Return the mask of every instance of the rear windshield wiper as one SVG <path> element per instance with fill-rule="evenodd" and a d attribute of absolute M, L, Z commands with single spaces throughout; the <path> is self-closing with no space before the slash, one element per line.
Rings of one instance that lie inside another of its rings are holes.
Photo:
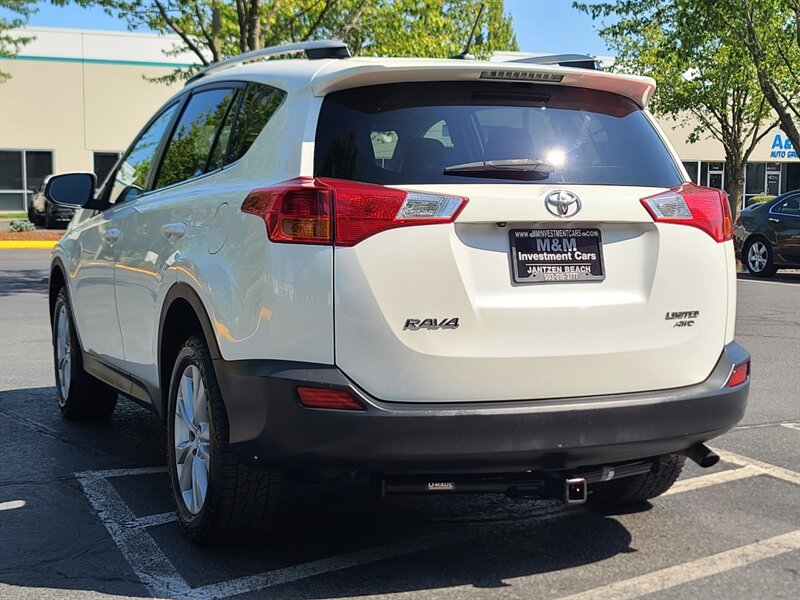
<path fill-rule="evenodd" d="M 545 179 L 555 171 L 555 165 L 539 159 L 520 158 L 515 159 L 492 160 L 452 165 L 444 168 L 443 175 L 449 175 L 519 179 Z"/>

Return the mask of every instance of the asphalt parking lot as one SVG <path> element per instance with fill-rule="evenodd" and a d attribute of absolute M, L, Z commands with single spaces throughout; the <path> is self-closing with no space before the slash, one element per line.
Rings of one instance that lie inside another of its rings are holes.
<path fill-rule="evenodd" d="M 709 471 L 691 465 L 668 495 L 625 514 L 601 514 L 585 508 L 564 509 L 559 503 L 499 496 L 401 497 L 374 500 L 356 485 L 325 489 L 293 506 L 270 543 L 220 548 L 195 547 L 183 538 L 170 510 L 162 426 L 155 416 L 122 400 L 111 423 L 79 424 L 61 419 L 54 397 L 46 292 L 48 251 L 0 251 L 0 598 L 188 597 L 193 598 L 348 598 L 352 597 L 597 599 L 796 598 L 800 578 L 800 273 L 780 274 L 768 282 L 740 278 L 737 338 L 754 356 L 749 412 L 740 426 L 712 443 L 724 460 Z"/>

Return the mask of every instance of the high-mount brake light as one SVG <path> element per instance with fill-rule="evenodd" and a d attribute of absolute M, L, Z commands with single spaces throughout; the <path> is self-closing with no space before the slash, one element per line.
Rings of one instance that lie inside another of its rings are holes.
<path fill-rule="evenodd" d="M 732 218 L 727 194 L 720 190 L 689 184 L 683 184 L 665 192 L 640 199 L 643 205 L 656 222 L 679 224 L 695 227 L 705 232 L 718 242 L 724 242 L 733 238 Z"/>
<path fill-rule="evenodd" d="M 431 193 L 413 192 L 377 185 L 325 178 L 298 178 L 277 185 L 255 190 L 248 195 L 242 206 L 243 212 L 261 216 L 265 221 L 269 239 L 274 242 L 335 245 L 350 247 L 375 234 L 392 228 L 453 222 L 469 200 L 465 198 Z"/>

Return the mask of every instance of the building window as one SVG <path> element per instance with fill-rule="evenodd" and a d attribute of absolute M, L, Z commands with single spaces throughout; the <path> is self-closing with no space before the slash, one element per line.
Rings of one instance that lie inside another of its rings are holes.
<path fill-rule="evenodd" d="M 103 182 L 118 160 L 121 153 L 119 152 L 93 152 L 93 170 L 97 178 L 98 184 Z"/>
<path fill-rule="evenodd" d="M 682 163 L 689 176 L 691 181 L 696 184 L 700 184 L 699 175 L 699 165 L 698 161 L 685 161 Z"/>
<path fill-rule="evenodd" d="M 765 183 L 766 163 L 748 163 L 746 167 L 745 192 L 746 199 L 750 196 L 757 195 L 765 194 Z"/>
<path fill-rule="evenodd" d="M 24 150 L 0 150 L 0 211 L 24 211 L 28 208 L 26 198 L 30 198 L 33 192 L 40 187 L 45 177 L 52 173 L 53 155 L 52 151 Z"/>

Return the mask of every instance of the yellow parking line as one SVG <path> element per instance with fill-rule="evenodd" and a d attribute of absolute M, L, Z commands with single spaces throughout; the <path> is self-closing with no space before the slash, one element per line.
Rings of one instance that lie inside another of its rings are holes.
<path fill-rule="evenodd" d="M 23 249 L 52 249 L 58 242 L 58 240 L 0 240 L 0 250 L 7 249 L 12 249 L 16 250 Z"/>

